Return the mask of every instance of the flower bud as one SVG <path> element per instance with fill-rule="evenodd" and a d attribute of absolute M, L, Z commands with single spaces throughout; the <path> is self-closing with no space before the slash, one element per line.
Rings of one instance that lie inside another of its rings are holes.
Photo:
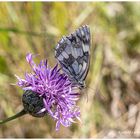
<path fill-rule="evenodd" d="M 24 110 L 31 115 L 35 117 L 41 117 L 45 116 L 46 112 L 47 111 L 41 112 L 40 111 L 44 108 L 43 97 L 39 96 L 39 94 L 33 91 L 29 90 L 28 90 L 26 91 L 25 91 L 22 97 L 23 107 L 24 105 Z"/>

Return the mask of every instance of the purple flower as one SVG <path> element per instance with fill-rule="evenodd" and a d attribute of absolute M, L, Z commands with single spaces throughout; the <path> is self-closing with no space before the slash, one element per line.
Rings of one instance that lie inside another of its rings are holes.
<path fill-rule="evenodd" d="M 33 72 L 31 73 L 25 73 L 25 79 L 22 79 L 17 76 L 18 81 L 17 85 L 21 87 L 22 87 L 23 90 L 31 90 L 43 97 L 44 107 L 38 112 L 41 113 L 46 111 L 55 121 L 56 119 L 56 130 L 58 130 L 61 124 L 66 127 L 70 126 L 75 121 L 76 117 L 79 121 L 80 119 L 80 111 L 78 107 L 76 106 L 76 102 L 79 98 L 79 93 L 73 90 L 72 84 L 71 83 L 66 75 L 60 73 L 60 70 L 57 65 L 53 68 L 49 68 L 47 64 L 47 61 L 43 61 L 43 59 L 37 66 L 32 59 L 33 55 L 31 54 L 27 54 L 26 59 L 28 63 L 29 63 L 31 67 Z"/>

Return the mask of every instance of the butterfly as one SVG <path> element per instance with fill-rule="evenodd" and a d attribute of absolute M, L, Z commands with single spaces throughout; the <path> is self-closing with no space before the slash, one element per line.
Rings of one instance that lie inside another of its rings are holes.
<path fill-rule="evenodd" d="M 70 35 L 64 36 L 62 37 L 56 46 L 55 51 L 55 56 L 59 63 L 63 71 L 68 77 L 72 84 L 77 86 L 81 89 L 85 88 L 85 80 L 87 76 L 89 70 L 90 62 L 90 30 L 88 26 L 86 25 L 82 26 L 77 29 L 72 33 Z"/>

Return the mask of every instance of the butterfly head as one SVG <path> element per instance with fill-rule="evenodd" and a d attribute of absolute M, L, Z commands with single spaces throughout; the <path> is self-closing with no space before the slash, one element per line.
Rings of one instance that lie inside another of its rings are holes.
<path fill-rule="evenodd" d="M 84 89 L 86 86 L 85 81 L 78 81 L 78 85 L 80 89 Z"/>

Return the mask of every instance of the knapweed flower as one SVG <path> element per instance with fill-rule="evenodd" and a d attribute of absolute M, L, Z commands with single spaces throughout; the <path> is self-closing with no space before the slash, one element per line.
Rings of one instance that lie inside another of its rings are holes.
<path fill-rule="evenodd" d="M 37 112 L 38 114 L 42 113 L 46 113 L 50 115 L 56 122 L 56 130 L 58 130 L 61 124 L 66 127 L 70 126 L 75 121 L 76 117 L 79 121 L 80 119 L 80 112 L 79 107 L 76 106 L 76 102 L 79 98 L 79 93 L 73 90 L 72 84 L 71 83 L 68 78 L 64 73 L 60 73 L 60 70 L 57 65 L 53 68 L 49 68 L 47 62 L 47 61 L 42 60 L 37 66 L 32 59 L 33 55 L 31 54 L 27 54 L 26 59 L 29 64 L 30 64 L 32 71 L 32 73 L 25 73 L 25 79 L 22 79 L 17 76 L 16 76 L 18 80 L 17 84 L 20 88 L 21 86 L 24 91 L 32 91 L 32 93 L 37 94 L 40 96 L 43 102 L 43 105 L 39 111 Z"/>

